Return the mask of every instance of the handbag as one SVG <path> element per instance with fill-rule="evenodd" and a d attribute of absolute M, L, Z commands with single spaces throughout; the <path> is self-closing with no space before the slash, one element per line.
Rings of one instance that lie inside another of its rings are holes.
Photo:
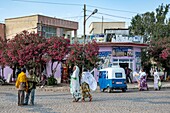
<path fill-rule="evenodd" d="M 159 79 L 158 83 L 158 87 L 161 87 L 162 85 L 161 81 Z"/>
<path fill-rule="evenodd" d="M 26 82 L 21 82 L 20 85 L 19 89 L 21 90 L 25 90 L 26 88 Z"/>

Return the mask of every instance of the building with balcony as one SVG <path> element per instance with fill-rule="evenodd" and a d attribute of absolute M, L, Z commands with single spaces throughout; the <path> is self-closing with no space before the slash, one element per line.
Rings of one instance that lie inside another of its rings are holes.
<path fill-rule="evenodd" d="M 34 32 L 47 38 L 51 37 L 52 36 L 64 36 L 66 38 L 78 37 L 77 36 L 78 22 L 71 21 L 57 18 L 53 17 L 51 17 L 40 15 L 32 15 L 28 16 L 25 16 L 21 17 L 11 18 L 5 19 L 6 31 L 6 38 L 9 39 L 13 38 L 15 35 L 23 31 L 24 30 L 26 30 L 30 32 Z"/>
<path fill-rule="evenodd" d="M 89 39 L 93 39 L 97 41 L 99 45 L 99 56 L 102 60 L 102 62 L 99 68 L 99 69 L 111 66 L 119 66 L 124 68 L 127 67 L 128 67 L 133 70 L 131 71 L 139 70 L 141 67 L 141 53 L 142 49 L 147 47 L 148 45 L 144 43 L 143 42 L 143 37 L 139 36 L 131 36 L 129 35 L 129 31 L 126 27 L 125 29 L 125 22 L 121 22 L 115 24 L 115 23 L 108 25 L 110 27 L 103 27 L 103 29 L 101 29 L 101 27 L 97 28 L 97 26 L 103 26 L 98 23 L 96 23 L 96 25 L 92 23 L 90 27 L 90 30 L 92 34 Z M 102 31 L 103 30 L 103 33 Z"/>

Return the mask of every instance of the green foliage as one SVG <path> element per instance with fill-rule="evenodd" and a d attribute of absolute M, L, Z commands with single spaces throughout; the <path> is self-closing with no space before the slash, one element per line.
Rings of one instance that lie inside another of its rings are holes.
<path fill-rule="evenodd" d="M 143 40 L 147 41 L 151 39 L 149 38 L 152 38 L 157 39 L 161 37 L 161 38 L 164 37 L 169 37 L 170 35 L 170 31 L 169 33 L 170 27 L 170 19 L 167 19 L 167 15 L 169 11 L 170 4 L 164 6 L 162 3 L 156 10 L 156 14 L 155 12 L 147 12 L 143 14 L 138 14 L 134 17 L 132 18 L 131 22 L 131 26 L 129 27 L 130 31 L 130 34 L 135 35 L 140 35 L 145 37 L 147 38 Z"/>
<path fill-rule="evenodd" d="M 167 17 L 168 11 L 169 13 L 170 4 L 165 5 L 161 4 L 158 8 L 156 8 L 155 12 L 147 12 L 143 14 L 138 14 L 134 17 L 132 18 L 131 22 L 131 26 L 129 27 L 131 36 L 132 35 L 140 35 L 144 37 L 144 42 L 150 42 L 150 47 L 143 51 L 142 52 L 142 59 L 141 57 L 142 65 L 145 67 L 150 67 L 151 61 L 150 63 L 150 58 L 152 58 L 160 65 L 164 67 L 170 66 L 169 65 L 169 55 L 168 57 L 169 46 L 166 45 L 169 45 L 168 40 L 170 40 L 170 38 L 166 38 L 165 40 L 165 37 L 170 37 L 170 18 Z"/>
<path fill-rule="evenodd" d="M 49 77 L 48 77 L 47 81 L 47 85 L 50 85 L 48 86 L 52 85 L 56 85 L 57 84 L 57 80 L 52 76 L 51 76 Z"/>

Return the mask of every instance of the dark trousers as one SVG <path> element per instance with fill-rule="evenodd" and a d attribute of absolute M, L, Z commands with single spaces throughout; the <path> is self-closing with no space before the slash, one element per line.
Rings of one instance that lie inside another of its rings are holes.
<path fill-rule="evenodd" d="M 129 79 L 130 79 L 130 81 L 132 83 L 132 79 L 131 79 L 130 74 L 126 75 L 126 82 L 129 83 Z M 130 78 L 128 79 L 128 78 Z"/>
<path fill-rule="evenodd" d="M 25 91 L 23 90 L 18 90 L 18 105 L 23 105 L 24 103 Z"/>

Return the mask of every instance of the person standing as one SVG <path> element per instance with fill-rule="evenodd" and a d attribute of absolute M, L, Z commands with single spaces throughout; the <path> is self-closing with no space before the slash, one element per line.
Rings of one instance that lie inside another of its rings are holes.
<path fill-rule="evenodd" d="M 27 93 L 28 89 L 28 85 L 27 78 L 25 72 L 26 74 L 26 70 L 27 69 L 23 68 L 22 67 L 21 72 L 18 76 L 17 81 L 16 79 L 16 84 L 15 85 L 18 90 L 18 106 L 20 106 L 24 105 L 24 104 L 25 90 Z"/>
<path fill-rule="evenodd" d="M 125 69 L 126 79 L 126 81 L 128 84 L 130 79 L 131 84 L 132 82 L 132 80 L 130 76 L 131 70 L 131 68 L 130 70 L 127 66 Z M 128 78 L 129 78 L 129 79 L 128 79 Z"/>
<path fill-rule="evenodd" d="M 33 71 L 34 70 L 30 70 L 29 72 L 28 83 L 28 92 L 26 93 L 25 104 L 26 105 L 28 105 L 30 95 L 31 95 L 30 102 L 31 105 L 34 105 L 34 103 L 35 91 L 37 82 L 37 78 Z"/>
<path fill-rule="evenodd" d="M 71 93 L 74 99 L 73 102 L 78 102 L 79 100 L 80 98 L 81 100 L 80 88 L 79 77 L 79 73 L 80 71 L 78 66 L 74 66 L 73 69 L 73 74 L 71 76 L 70 90 Z"/>

